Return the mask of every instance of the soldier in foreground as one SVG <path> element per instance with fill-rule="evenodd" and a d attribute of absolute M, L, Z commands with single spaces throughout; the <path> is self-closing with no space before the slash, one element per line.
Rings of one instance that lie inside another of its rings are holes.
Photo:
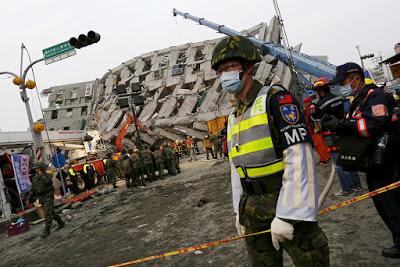
<path fill-rule="evenodd" d="M 271 233 L 246 238 L 248 252 L 253 266 L 283 266 L 283 248 L 287 251 L 296 266 L 329 266 L 329 251 L 327 239 L 316 220 L 318 204 L 317 182 L 310 135 L 306 128 L 304 116 L 298 103 L 291 93 L 277 84 L 267 88 L 253 79 L 254 64 L 262 60 L 259 52 L 250 40 L 241 36 L 232 36 L 223 39 L 215 46 L 212 57 L 212 67 L 219 75 L 222 88 L 234 96 L 237 103 L 235 109 L 228 118 L 228 148 L 231 165 L 231 174 L 233 202 L 237 229 L 240 235 L 271 229 Z"/>
<path fill-rule="evenodd" d="M 54 203 L 54 189 L 51 175 L 46 173 L 47 167 L 45 163 L 39 162 L 34 167 L 35 174 L 32 179 L 32 189 L 29 195 L 28 199 L 32 197 L 39 200 L 40 203 L 43 207 L 45 215 L 45 227 L 41 237 L 46 238 L 50 235 L 50 231 L 53 218 L 58 224 L 57 230 L 64 228 L 65 224 L 57 213 L 55 212 L 53 207 Z"/>

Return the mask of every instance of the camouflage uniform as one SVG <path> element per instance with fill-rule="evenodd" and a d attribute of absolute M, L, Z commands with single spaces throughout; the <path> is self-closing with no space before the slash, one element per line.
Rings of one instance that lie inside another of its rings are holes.
<path fill-rule="evenodd" d="M 42 237 L 45 238 L 50 235 L 50 230 L 53 218 L 58 224 L 58 229 L 64 227 L 65 224 L 60 217 L 54 210 L 54 189 L 51 175 L 45 173 L 46 165 L 39 163 L 36 167 L 42 169 L 43 173 L 41 174 L 36 174 L 32 179 L 32 189 L 31 194 L 34 198 L 39 199 L 40 203 L 43 207 L 45 215 L 45 228 Z"/>
<path fill-rule="evenodd" d="M 131 182 L 133 182 L 132 179 L 131 175 L 132 173 L 132 168 L 130 162 L 129 156 L 127 155 L 123 155 L 120 163 L 121 165 L 121 173 L 125 179 L 126 183 L 126 185 L 129 189 L 133 184 L 134 186 L 136 185 Z"/>
<path fill-rule="evenodd" d="M 152 180 L 156 179 L 155 178 L 154 169 L 153 158 L 153 154 L 148 148 L 144 148 L 140 153 L 141 153 L 141 157 L 143 161 L 143 168 L 146 175 L 147 175 L 147 179 Z"/>
<path fill-rule="evenodd" d="M 300 221 L 294 224 L 294 236 L 293 240 L 285 241 L 281 244 L 293 261 L 295 266 L 329 266 L 329 250 L 327 238 L 316 222 L 306 222 Z M 246 234 L 248 234 L 270 229 L 270 225 L 275 216 L 277 201 L 282 183 L 282 179 L 275 179 L 270 181 L 268 191 L 262 195 L 254 195 L 242 194 L 239 205 L 240 223 L 246 227 Z M 253 266 L 283 266 L 283 250 L 276 251 L 272 245 L 271 234 L 268 233 L 246 238 L 247 250 Z"/>
<path fill-rule="evenodd" d="M 154 156 L 155 168 L 159 173 L 160 180 L 161 179 L 163 179 L 164 171 L 164 156 L 162 151 L 158 149 L 159 150 L 155 150 L 153 154 Z"/>
<path fill-rule="evenodd" d="M 164 151 L 164 156 L 166 160 L 165 161 L 167 170 L 170 175 L 176 175 L 177 170 L 180 174 L 180 170 L 178 161 L 177 161 L 175 152 L 168 146 L 165 146 Z"/>
<path fill-rule="evenodd" d="M 109 183 L 112 183 L 114 188 L 116 187 L 116 175 L 117 165 L 117 161 L 116 161 L 111 157 L 113 156 L 109 156 L 106 160 L 106 162 L 105 164 L 108 180 Z"/>
<path fill-rule="evenodd" d="M 283 266 L 283 248 L 287 251 L 296 266 L 329 266 L 329 251 L 327 238 L 316 222 L 317 206 L 314 163 L 312 159 L 311 139 L 305 125 L 304 115 L 299 112 L 299 105 L 290 92 L 274 86 L 271 91 L 256 81 L 246 96 L 228 118 L 228 145 L 232 167 L 231 179 L 232 183 L 234 208 L 239 217 L 239 223 L 245 227 L 246 234 L 248 234 L 270 229 L 272 221 L 276 219 L 293 226 L 293 240 L 283 239 L 279 250 L 275 249 L 272 242 L 272 234 L 278 235 L 276 232 L 247 237 L 246 240 L 248 253 L 253 266 Z M 214 70 L 219 71 L 220 64 L 233 60 L 239 60 L 244 70 L 247 65 L 261 61 L 261 57 L 257 49 L 248 38 L 240 36 L 230 36 L 220 41 L 214 48 L 211 63 Z M 248 129 L 240 129 L 240 119 L 247 120 Z M 303 133 L 302 139 L 284 138 L 299 133 Z M 263 148 L 248 146 L 250 142 L 254 144 L 263 144 Z M 267 122 L 257 124 L 257 115 Z M 298 171 L 296 180 L 293 176 L 294 170 Z M 268 138 L 272 142 L 262 142 Z M 240 148 L 247 147 L 247 151 Z"/>
<path fill-rule="evenodd" d="M 130 157 L 130 162 L 132 169 L 132 173 L 131 175 L 135 182 L 139 185 L 145 186 L 145 184 L 143 176 L 143 166 L 140 159 L 139 155 L 137 153 L 133 152 Z"/>

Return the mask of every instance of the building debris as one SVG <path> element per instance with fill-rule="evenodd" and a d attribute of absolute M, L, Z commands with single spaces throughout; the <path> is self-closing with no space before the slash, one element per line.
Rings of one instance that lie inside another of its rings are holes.
<path fill-rule="evenodd" d="M 114 89 L 116 85 L 125 84 L 132 88 L 140 87 L 145 100 L 144 106 L 137 109 L 138 118 L 146 129 L 141 131 L 141 137 L 146 143 L 153 144 L 157 139 L 162 138 L 173 140 L 181 139 L 188 135 L 201 139 L 207 134 L 207 122 L 221 116 L 227 116 L 231 111 L 230 95 L 221 90 L 219 79 L 216 73 L 211 67 L 211 60 L 213 48 L 222 38 L 194 43 L 189 43 L 143 54 L 125 62 L 115 68 L 110 70 L 101 79 L 97 79 L 94 83 L 94 96 L 97 97 L 89 121 L 89 127 L 100 131 L 105 142 L 113 144 L 124 118 L 129 109 L 120 109 L 117 103 L 116 93 Z M 271 84 L 271 82 L 278 82 L 288 88 L 291 83 L 292 77 L 290 69 L 284 64 L 269 55 L 264 55 L 255 73 L 255 79 L 264 84 Z M 269 24 L 261 23 L 247 30 L 241 32 L 247 35 L 254 36 L 263 41 L 279 43 L 281 39 L 281 31 L 277 17 L 273 17 Z M 129 146 L 134 145 L 136 134 L 127 134 L 123 143 Z M 135 127 L 131 125 L 128 130 L 134 133 Z M 301 45 L 297 45 L 296 50 L 300 49 Z"/>

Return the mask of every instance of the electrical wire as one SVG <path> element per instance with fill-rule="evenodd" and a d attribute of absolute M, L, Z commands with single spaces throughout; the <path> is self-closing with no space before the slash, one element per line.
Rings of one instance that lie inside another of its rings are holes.
<path fill-rule="evenodd" d="M 291 72 L 295 79 L 297 85 L 300 90 L 303 90 L 304 88 L 300 82 L 298 76 L 299 74 L 294 65 L 294 61 L 292 55 L 292 49 L 290 45 L 285 26 L 283 22 L 283 18 L 277 0 L 272 0 L 275 11 L 277 17 L 283 33 L 283 37 L 284 47 L 288 61 L 288 66 L 291 71 Z M 300 93 L 302 92 L 296 92 L 297 93 L 295 94 Z"/>

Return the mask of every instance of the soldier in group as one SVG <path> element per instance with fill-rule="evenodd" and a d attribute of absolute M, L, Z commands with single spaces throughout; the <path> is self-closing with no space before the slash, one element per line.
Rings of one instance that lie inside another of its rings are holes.
<path fill-rule="evenodd" d="M 149 181 L 154 181 L 155 179 L 154 169 L 153 158 L 153 153 L 150 151 L 148 146 L 146 144 L 141 152 L 140 150 L 141 155 L 141 159 L 143 160 L 144 173 L 147 175 L 147 179 L 149 179 Z"/>
<path fill-rule="evenodd" d="M 257 48 L 248 38 L 241 36 L 231 36 L 223 39 L 215 46 L 211 63 L 220 78 L 222 88 L 236 99 L 236 106 L 228 118 L 228 148 L 231 168 L 232 195 L 236 217 L 236 227 L 240 235 L 271 229 L 271 233 L 246 237 L 247 249 L 253 266 L 283 266 L 283 248 L 287 252 L 296 266 L 329 266 L 329 251 L 327 238 L 319 227 L 316 219 L 318 207 L 317 179 L 310 134 L 306 127 L 304 115 L 298 102 L 292 94 L 279 85 L 264 86 L 254 79 L 255 64 L 261 61 L 261 56 Z"/>
<path fill-rule="evenodd" d="M 32 197 L 39 200 L 40 203 L 43 207 L 45 215 L 45 227 L 41 237 L 46 238 L 50 235 L 50 231 L 53 218 L 58 224 L 57 230 L 64 228 L 65 224 L 57 213 L 55 212 L 53 207 L 54 203 L 54 189 L 51 175 L 46 173 L 47 167 L 45 163 L 39 161 L 34 167 L 35 174 L 32 179 L 32 189 L 28 196 L 28 200 Z"/>
<path fill-rule="evenodd" d="M 218 156 L 221 159 L 223 159 L 224 155 L 223 157 L 222 139 L 222 136 L 220 135 L 215 135 L 213 141 L 214 149 L 215 159 L 218 159 Z"/>
<path fill-rule="evenodd" d="M 136 185 L 137 187 L 137 184 L 133 183 L 131 175 L 132 173 L 132 169 L 129 155 L 127 154 L 123 154 L 121 158 L 120 164 L 121 166 L 121 173 L 125 179 L 127 188 L 131 188 L 132 184 L 134 186 Z"/>
<path fill-rule="evenodd" d="M 164 163 L 165 159 L 164 156 L 163 151 L 160 150 L 160 147 L 157 147 L 153 153 L 154 157 L 155 169 L 156 170 L 160 173 L 159 174 L 160 179 L 164 179 L 163 174 L 164 176 Z"/>
<path fill-rule="evenodd" d="M 165 164 L 169 174 L 172 175 L 176 175 L 177 170 L 179 173 L 180 171 L 177 160 L 176 161 L 176 156 L 173 150 L 167 145 L 162 144 L 160 147 L 160 148 L 164 155 L 165 160 Z"/>
<path fill-rule="evenodd" d="M 131 175 L 132 177 L 139 186 L 145 186 L 145 184 L 143 175 L 143 165 L 140 159 L 137 149 L 133 150 L 132 149 L 129 151 L 130 155 L 130 162 L 132 169 L 132 173 Z"/>
<path fill-rule="evenodd" d="M 105 161 L 105 166 L 107 174 L 108 182 L 113 184 L 113 188 L 116 188 L 116 171 L 118 162 L 115 160 L 114 159 L 112 153 L 108 153 L 107 157 Z"/>

